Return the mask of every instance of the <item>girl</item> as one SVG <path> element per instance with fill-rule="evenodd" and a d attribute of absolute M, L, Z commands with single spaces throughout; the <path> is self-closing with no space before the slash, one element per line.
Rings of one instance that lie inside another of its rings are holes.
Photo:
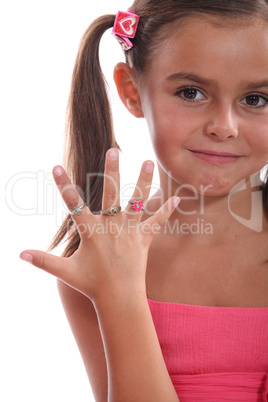
<path fill-rule="evenodd" d="M 101 17 L 90 26 L 83 37 L 75 65 L 69 107 L 69 126 L 67 172 L 59 165 L 53 169 L 54 179 L 70 212 L 53 242 L 51 250 L 68 234 L 68 243 L 62 258 L 39 251 L 25 250 L 20 257 L 59 278 L 59 289 L 65 310 L 82 355 L 96 401 L 136 402 L 215 401 L 268 401 L 268 314 L 267 187 L 260 179 L 260 173 L 268 158 L 268 4 L 265 0 L 136 0 L 129 11 Z M 145 117 L 157 159 L 160 178 L 160 189 L 148 200 L 153 172 L 153 162 L 144 162 L 134 193 L 125 210 L 120 207 L 118 147 L 113 134 L 109 105 L 98 55 L 99 42 L 104 32 L 110 27 L 125 51 L 126 63 L 120 63 L 115 67 L 114 76 L 119 95 L 127 109 L 138 118 Z"/>

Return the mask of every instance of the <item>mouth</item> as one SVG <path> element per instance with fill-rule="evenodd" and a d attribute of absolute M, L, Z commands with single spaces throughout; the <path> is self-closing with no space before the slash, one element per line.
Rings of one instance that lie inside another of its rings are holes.
<path fill-rule="evenodd" d="M 230 153 L 224 152 L 220 152 L 209 150 L 192 150 L 188 149 L 189 152 L 195 157 L 207 163 L 214 165 L 225 165 L 235 163 L 241 156 Z"/>

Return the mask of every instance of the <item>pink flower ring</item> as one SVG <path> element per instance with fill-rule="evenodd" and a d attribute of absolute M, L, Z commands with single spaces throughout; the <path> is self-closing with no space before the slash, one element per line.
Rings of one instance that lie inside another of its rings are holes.
<path fill-rule="evenodd" d="M 134 212 L 139 212 L 144 211 L 144 206 L 142 201 L 140 200 L 138 201 L 133 201 L 135 202 L 129 201 L 129 202 L 132 206 L 132 208 L 136 211 Z"/>

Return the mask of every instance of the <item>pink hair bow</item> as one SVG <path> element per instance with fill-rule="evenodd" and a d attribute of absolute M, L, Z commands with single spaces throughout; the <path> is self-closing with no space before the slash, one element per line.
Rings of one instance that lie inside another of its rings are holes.
<path fill-rule="evenodd" d="M 130 10 L 127 12 L 119 11 L 116 16 L 113 28 L 112 33 L 125 51 L 130 50 L 133 46 L 132 42 L 127 38 L 133 38 L 135 37 L 139 21 L 139 16 Z"/>

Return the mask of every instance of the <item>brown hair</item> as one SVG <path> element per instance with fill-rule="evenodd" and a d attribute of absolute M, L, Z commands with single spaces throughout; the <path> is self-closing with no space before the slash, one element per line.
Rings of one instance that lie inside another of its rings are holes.
<path fill-rule="evenodd" d="M 105 15 L 94 21 L 86 31 L 81 41 L 73 72 L 71 90 L 68 105 L 66 138 L 65 167 L 72 181 L 91 210 L 95 212 L 101 209 L 105 155 L 109 148 L 114 147 L 120 149 L 114 137 L 111 112 L 106 89 L 106 82 L 100 66 L 99 55 L 99 46 L 102 35 L 114 25 L 115 15 Z M 126 62 L 132 65 L 135 70 L 140 73 L 144 72 L 159 42 L 159 35 L 163 35 L 168 24 L 195 15 L 209 14 L 229 18 L 258 17 L 263 20 L 268 20 L 268 0 L 262 0 L 146 0 L 135 0 L 130 9 L 140 16 L 140 20 L 136 36 L 132 41 L 134 45 L 132 49 L 125 53 Z M 49 250 L 54 249 L 64 238 L 68 234 L 66 247 L 62 256 L 68 257 L 72 255 L 79 246 L 80 240 L 77 230 L 68 230 L 73 227 L 72 217 L 69 213 L 52 241 Z M 264 192 L 264 201 L 267 209 L 268 191 L 266 186 Z"/>

